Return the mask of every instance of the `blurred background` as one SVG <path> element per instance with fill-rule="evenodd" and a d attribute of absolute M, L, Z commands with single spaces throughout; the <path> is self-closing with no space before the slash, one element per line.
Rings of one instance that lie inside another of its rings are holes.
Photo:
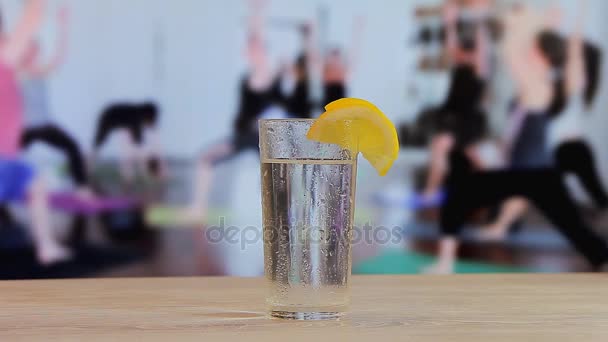
<path fill-rule="evenodd" d="M 607 89 L 604 82 L 608 72 L 601 63 L 608 44 L 607 2 L 601 0 L 575 1 L 464 0 L 460 1 L 416 0 L 274 0 L 179 0 L 88 0 L 0 0 L 1 37 L 0 103 L 0 279 L 130 276 L 263 275 L 259 158 L 255 123 L 259 118 L 318 117 L 327 103 L 341 97 L 359 97 L 373 102 L 396 124 L 402 146 L 398 161 L 386 177 L 379 178 L 365 160 L 360 160 L 357 188 L 353 274 L 418 274 L 434 262 L 437 249 L 447 155 L 452 148 L 473 149 L 482 170 L 509 169 L 521 155 L 536 169 L 547 154 L 553 157 L 564 142 L 578 141 L 588 169 L 563 174 L 569 197 L 586 223 L 606 242 L 608 227 L 602 185 L 608 183 Z M 584 272 L 592 268 L 543 214 L 531 207 L 510 219 L 498 202 L 476 211 L 467 221 L 454 273 L 537 272 Z M 225 237 L 226 227 L 236 227 L 235 237 Z M 558 92 L 567 104 L 555 105 Z M 525 119 L 513 119 L 526 110 Z"/>

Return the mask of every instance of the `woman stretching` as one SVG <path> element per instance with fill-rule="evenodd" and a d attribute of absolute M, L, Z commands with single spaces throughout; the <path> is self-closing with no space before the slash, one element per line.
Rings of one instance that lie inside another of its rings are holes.
<path fill-rule="evenodd" d="M 50 74 L 58 69 L 64 63 L 67 47 L 68 25 L 68 13 L 66 8 L 62 8 L 59 12 L 58 18 L 60 35 L 54 57 L 48 63 L 40 63 L 40 50 L 39 43 L 33 39 L 29 44 L 24 56 L 19 65 L 19 71 L 24 105 L 25 123 L 25 129 L 21 137 L 21 146 L 24 150 L 37 143 L 43 143 L 51 146 L 64 153 L 67 157 L 69 170 L 72 180 L 78 189 L 78 193 L 84 197 L 89 198 L 93 195 L 90 188 L 83 155 L 80 148 L 74 138 L 58 125 L 53 122 L 48 95 L 47 80 Z"/>
<path fill-rule="evenodd" d="M 599 81 L 600 70 L 600 54 L 597 48 L 582 41 L 581 30 L 582 16 L 579 16 L 577 28 L 570 38 L 565 39 L 553 31 L 543 31 L 538 36 L 536 44 L 538 48 L 537 58 L 529 58 L 520 54 L 518 62 L 511 62 L 515 75 L 524 89 L 532 95 L 524 97 L 530 102 L 543 98 L 542 94 L 547 93 L 553 98 L 546 111 L 537 111 L 540 115 L 528 115 L 524 122 L 534 121 L 542 125 L 536 135 L 536 141 L 531 141 L 534 135 L 530 135 L 525 123 L 512 135 L 519 135 L 511 150 L 512 166 L 522 168 L 530 168 L 530 163 L 538 165 L 542 160 L 545 166 L 555 165 L 562 174 L 572 173 L 577 177 L 598 208 L 603 209 L 608 206 L 608 196 L 599 178 L 592 151 L 584 140 L 581 126 L 582 116 L 587 112 L 595 97 Z M 480 238 L 487 240 L 503 240 L 509 229 L 523 214 L 527 208 L 526 200 L 513 198 L 506 201 L 497 219 L 482 231 Z M 557 146 L 552 158 L 549 152 L 549 140 L 554 140 L 552 145 Z M 529 68 L 535 65 L 534 61 L 538 61 L 535 69 L 541 71 L 542 77 L 536 78 L 530 76 L 540 74 Z M 553 125 L 552 130 L 553 139 L 549 139 L 548 134 L 551 121 Z M 525 145 L 532 145 L 531 148 L 518 148 Z M 538 91 L 546 88 L 545 92 Z"/>
<path fill-rule="evenodd" d="M 331 48 L 326 54 L 322 67 L 323 89 L 323 99 L 321 105 L 323 107 L 332 102 L 348 96 L 348 80 L 352 77 L 353 71 L 357 61 L 362 39 L 364 26 L 364 19 L 361 17 L 355 19 L 354 23 L 350 50 L 345 53 L 343 49 L 336 47 Z"/>
<path fill-rule="evenodd" d="M 249 20 L 249 30 L 247 38 L 246 53 L 249 70 L 239 83 L 239 105 L 234 123 L 232 137 L 209 147 L 199 158 L 194 177 L 193 198 L 191 202 L 186 208 L 178 209 L 175 218 L 178 224 L 200 224 L 206 216 L 208 194 L 212 183 L 214 167 L 230 159 L 247 150 L 257 151 L 259 147 L 258 119 L 273 106 L 282 104 L 284 98 L 281 93 L 278 70 L 272 70 L 268 53 L 262 30 L 263 22 L 262 10 L 264 6 L 257 1 L 251 1 L 251 7 L 252 14 Z M 300 67 L 298 76 L 305 77 L 304 69 Z M 298 97 L 298 103 L 307 99 Z M 299 110 L 301 106 L 297 106 Z"/>
<path fill-rule="evenodd" d="M 482 107 L 489 72 L 488 33 L 484 25 L 477 23 L 475 30 L 475 38 L 471 41 L 461 41 L 457 34 L 457 21 L 459 14 L 459 7 L 454 1 L 448 0 L 444 7 L 444 20 L 446 28 L 446 49 L 453 65 L 451 73 L 451 85 L 445 102 L 438 108 L 431 110 L 436 118 L 435 133 L 431 139 L 430 147 L 431 155 L 428 175 L 425 187 L 421 196 L 417 200 L 419 207 L 434 206 L 440 203 L 442 195 L 440 189 L 447 171 L 447 162 L 450 151 L 454 148 L 464 148 L 471 157 L 477 156 L 477 145 L 485 136 L 487 129 L 487 120 Z"/>
<path fill-rule="evenodd" d="M 496 205 L 509 198 L 516 196 L 523 198 L 539 209 L 580 254 L 584 256 L 594 270 L 608 271 L 608 247 L 603 239 L 584 222 L 569 194 L 560 172 L 553 168 L 543 168 L 524 170 L 486 171 L 476 172 L 467 157 L 460 151 L 454 151 L 450 158 L 451 171 L 447 181 L 447 198 L 441 213 L 440 225 L 442 236 L 439 244 L 438 261 L 426 270 L 430 273 L 441 274 L 452 274 L 459 245 L 459 235 L 466 221 L 475 210 Z"/>
<path fill-rule="evenodd" d="M 470 161 L 462 156 L 462 151 L 452 159 L 450 180 L 447 185 L 448 191 L 447 202 L 442 210 L 441 228 L 444 235 L 439 244 L 439 261 L 426 271 L 430 273 L 451 273 L 458 243 L 454 233 L 460 230 L 471 210 L 504 203 L 498 222 L 511 224 L 527 209 L 529 201 L 536 206 L 559 228 L 581 253 L 587 256 L 592 265 L 597 267 L 604 263 L 601 246 L 602 242 L 582 221 L 563 183 L 561 171 L 551 164 L 544 137 L 546 127 L 543 123 L 551 114 L 560 113 L 565 106 L 561 92 L 560 82 L 550 77 L 552 66 L 559 63 L 559 53 L 551 53 L 552 35 L 546 32 L 539 33 L 538 23 L 543 21 L 526 9 L 520 9 L 507 16 L 505 21 L 508 34 L 504 42 L 506 58 L 520 94 L 518 103 L 525 105 L 513 115 L 507 134 L 506 144 L 511 155 L 511 168 L 505 171 L 471 172 Z M 504 235 L 505 230 L 491 229 L 483 233 L 484 238 L 495 238 L 496 233 Z M 470 198 L 462 200 L 467 187 Z M 532 148 L 523 148 L 530 144 Z"/>
<path fill-rule="evenodd" d="M 35 246 L 37 259 L 42 264 L 47 265 L 69 259 L 71 252 L 57 241 L 50 226 L 49 207 L 47 201 L 47 192 L 44 182 L 40 176 L 36 175 L 33 168 L 19 159 L 19 145 L 23 122 L 23 106 L 16 73 L 18 65 L 39 28 L 42 20 L 45 0 L 31 0 L 26 3 L 23 14 L 12 33 L 7 35 L 4 29 L 0 29 L 0 203 L 6 203 L 26 198 L 31 215 L 31 232 Z"/>

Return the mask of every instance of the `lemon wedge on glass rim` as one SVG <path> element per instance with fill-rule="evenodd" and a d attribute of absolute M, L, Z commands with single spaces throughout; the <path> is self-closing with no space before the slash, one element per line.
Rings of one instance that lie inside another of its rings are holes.
<path fill-rule="evenodd" d="M 399 143 L 395 126 L 376 106 L 365 100 L 353 98 L 342 98 L 327 105 L 323 114 L 313 123 L 307 134 L 307 139 L 323 143 L 336 144 L 356 155 L 361 152 L 363 156 L 377 171 L 380 176 L 385 176 L 388 172 L 397 158 L 399 150 Z"/>

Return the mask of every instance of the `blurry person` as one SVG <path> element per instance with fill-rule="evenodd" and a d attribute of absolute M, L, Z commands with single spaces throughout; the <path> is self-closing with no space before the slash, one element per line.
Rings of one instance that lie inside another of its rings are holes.
<path fill-rule="evenodd" d="M 298 118 L 310 118 L 312 115 L 312 102 L 310 96 L 310 84 L 308 70 L 309 59 L 304 55 L 299 55 L 291 68 L 288 67 L 283 73 L 285 77 L 289 79 L 290 86 L 286 87 L 288 92 L 287 94 L 282 92 L 280 102 L 289 117 Z"/>
<path fill-rule="evenodd" d="M 503 19 L 505 30 L 502 45 L 502 54 L 516 90 L 516 98 L 503 141 L 503 148 L 508 169 L 519 170 L 543 169 L 552 167 L 550 155 L 547 143 L 548 113 L 560 112 L 562 105 L 562 99 L 556 91 L 558 82 L 551 78 L 551 65 L 543 50 L 542 38 L 543 18 L 537 13 L 523 6 L 518 6 L 507 13 Z M 504 199 L 495 222 L 480 231 L 479 238 L 483 240 L 493 240 L 502 238 L 504 234 L 502 226 L 514 222 L 527 210 L 528 204 L 526 198 L 513 196 Z M 442 237 L 439 243 L 439 261 L 425 271 L 431 273 L 450 273 L 453 254 L 453 241 Z M 443 207 L 441 216 L 447 208 Z"/>
<path fill-rule="evenodd" d="M 328 52 L 323 65 L 323 95 L 322 106 L 324 107 L 328 104 L 341 98 L 347 97 L 347 90 L 346 81 L 349 75 L 349 70 L 341 49 L 337 48 L 331 48 Z"/>
<path fill-rule="evenodd" d="M 315 59 L 314 38 L 314 26 L 310 23 L 304 23 L 299 28 L 303 47 L 301 52 L 296 58 L 295 62 L 290 66 L 284 66 L 280 76 L 282 85 L 280 93 L 281 97 L 280 101 L 288 116 L 296 118 L 310 118 L 312 115 L 312 101 L 310 93 L 310 89 L 311 69 Z"/>
<path fill-rule="evenodd" d="M 444 6 L 444 14 L 443 18 L 446 29 L 446 49 L 453 67 L 451 73 L 451 83 L 446 100 L 439 108 L 433 110 L 436 121 L 436 133 L 431 139 L 430 147 L 431 157 L 427 181 L 421 197 L 418 201 L 421 207 L 439 204 L 442 198 L 440 189 L 447 171 L 447 157 L 454 146 L 464 148 L 473 159 L 477 160 L 476 146 L 485 136 L 487 128 L 486 118 L 482 106 L 489 71 L 488 36 L 485 26 L 479 23 L 475 25 L 474 41 L 462 41 L 457 34 L 457 22 L 459 15 L 459 8 L 455 1 L 449 0 Z"/>
<path fill-rule="evenodd" d="M 577 27 L 569 39 L 565 39 L 553 31 L 544 31 L 538 34 L 532 57 L 523 55 L 514 61 L 515 53 L 510 54 L 512 71 L 519 88 L 533 94 L 526 96 L 520 96 L 526 105 L 513 115 L 509 141 L 512 168 L 546 167 L 554 164 L 563 173 L 571 173 L 575 174 L 598 207 L 604 209 L 608 204 L 608 196 L 598 176 L 592 151 L 582 138 L 581 117 L 588 109 L 594 99 L 598 84 L 600 56 L 597 48 L 583 41 L 581 33 L 582 16 L 578 16 Z M 503 239 L 512 225 L 525 213 L 528 206 L 524 199 L 513 198 L 505 202 L 496 220 L 485 228 L 480 235 L 481 239 L 496 240 Z M 552 159 L 548 143 L 548 129 L 552 119 L 556 121 L 553 127 L 558 146 Z M 526 110 L 525 106 L 532 108 L 541 104 L 546 110 Z M 551 96 L 551 101 L 542 104 L 537 101 L 544 98 L 548 101 Z"/>
<path fill-rule="evenodd" d="M 5 28 L 0 27 L 0 147 L 0 202 L 5 203 L 25 199 L 31 214 L 31 232 L 34 242 L 38 261 L 42 264 L 47 265 L 70 259 L 71 252 L 55 239 L 50 223 L 49 208 L 47 201 L 47 192 L 44 180 L 35 173 L 33 169 L 19 158 L 19 143 L 23 122 L 23 106 L 19 86 L 17 80 L 17 69 L 20 62 L 24 57 L 41 24 L 44 8 L 46 4 L 44 0 L 30 0 L 25 5 L 22 15 L 11 34 L 6 33 Z"/>
<path fill-rule="evenodd" d="M 452 273 L 459 246 L 459 235 L 469 216 L 477 209 L 495 205 L 511 197 L 518 196 L 535 205 L 580 254 L 584 256 L 595 271 L 608 271 L 608 247 L 605 241 L 588 226 L 582 218 L 569 194 L 560 171 L 555 168 L 545 168 L 491 171 L 475 171 L 472 163 L 462 151 L 454 150 L 450 157 L 450 173 L 446 182 L 448 193 L 441 215 L 440 225 L 442 236 L 439 244 L 438 261 L 426 270 L 427 273 L 442 274 Z"/>
<path fill-rule="evenodd" d="M 31 41 L 21 62 L 18 67 L 21 80 L 21 87 L 24 103 L 25 122 L 26 126 L 21 138 L 21 145 L 24 150 L 36 143 L 44 143 L 56 148 L 67 155 L 68 164 L 71 177 L 78 188 L 77 193 L 88 198 L 92 196 L 92 192 L 89 187 L 84 158 L 76 141 L 63 129 L 58 125 L 53 123 L 48 95 L 47 80 L 50 74 L 57 70 L 64 62 L 67 48 L 68 26 L 68 8 L 62 8 L 58 13 L 59 33 L 59 39 L 54 56 L 46 63 L 40 63 L 40 47 L 37 41 Z"/>
<path fill-rule="evenodd" d="M 596 268 L 605 268 L 607 254 L 605 244 L 583 221 L 564 183 L 562 170 L 553 163 L 547 141 L 548 120 L 561 113 L 566 107 L 567 89 L 573 85 L 574 77 L 566 75 L 566 81 L 555 76 L 561 67 L 576 60 L 568 58 L 564 44 L 562 50 L 556 42 L 555 34 L 543 29 L 545 18 L 527 8 L 519 7 L 505 17 L 506 33 L 503 52 L 518 93 L 516 103 L 505 137 L 505 148 L 510 158 L 510 167 L 503 171 L 473 172 L 470 161 L 460 150 L 453 155 L 451 175 L 447 183 L 447 199 L 441 214 L 441 226 L 443 235 L 439 243 L 439 260 L 425 271 L 429 273 L 445 274 L 453 272 L 453 263 L 457 253 L 458 241 L 457 234 L 473 210 L 503 203 L 497 222 L 482 232 L 482 239 L 499 239 L 504 237 L 509 226 L 523 214 L 532 202 Z"/>
<path fill-rule="evenodd" d="M 584 139 L 583 127 L 583 116 L 588 113 L 597 93 L 601 74 L 602 56 L 600 50 L 595 46 L 584 41 L 582 35 L 588 1 L 580 1 L 577 8 L 581 13 L 578 17 L 574 31 L 569 39 L 565 39 L 556 35 L 555 40 L 560 46 L 565 46 L 567 59 L 564 69 L 564 91 L 567 103 L 565 110 L 554 120 L 552 133 L 556 141 L 555 161 L 562 171 L 575 174 L 580 181 L 586 191 L 599 209 L 606 209 L 608 205 L 608 194 L 599 177 L 594 156 L 591 149 Z"/>
<path fill-rule="evenodd" d="M 93 155 L 95 159 L 99 151 L 111 134 L 115 132 L 120 134 L 123 145 L 121 152 L 121 169 L 123 178 L 130 183 L 138 170 L 158 178 L 164 177 L 164 166 L 160 157 L 160 148 L 156 131 L 158 126 L 159 116 L 157 104 L 150 102 L 140 104 L 122 103 L 114 104 L 105 109 L 98 118 L 93 146 Z"/>
<path fill-rule="evenodd" d="M 264 18 L 263 13 L 266 2 L 250 0 L 251 14 L 248 23 L 247 43 L 245 53 L 249 69 L 239 86 L 239 103 L 233 129 L 232 137 L 209 147 L 200 157 L 196 166 L 192 201 L 185 209 L 179 209 L 175 219 L 180 224 L 200 224 L 206 216 L 208 194 L 210 190 L 215 166 L 236 156 L 246 150 L 259 150 L 259 144 L 258 119 L 264 115 L 274 106 L 282 101 L 278 70 L 274 70 L 271 66 L 262 27 Z M 298 71 L 303 78 L 304 71 L 302 67 Z"/>
<path fill-rule="evenodd" d="M 321 104 L 323 108 L 328 104 L 341 98 L 347 97 L 347 86 L 349 78 L 352 77 L 353 69 L 358 58 L 359 50 L 363 36 L 364 20 L 361 16 L 354 21 L 353 33 L 350 51 L 345 55 L 344 51 L 337 47 L 330 48 L 324 60 L 322 68 L 323 90 L 323 99 Z"/>

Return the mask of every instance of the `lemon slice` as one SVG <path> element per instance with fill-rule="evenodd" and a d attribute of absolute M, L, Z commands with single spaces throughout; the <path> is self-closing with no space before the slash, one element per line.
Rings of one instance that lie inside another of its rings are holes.
<path fill-rule="evenodd" d="M 329 104 L 325 107 L 326 111 L 316 120 L 307 133 L 307 138 L 314 141 L 331 144 L 336 144 L 356 154 L 361 152 L 364 157 L 376 169 L 380 176 L 386 175 L 397 158 L 399 150 L 399 143 L 395 126 L 376 106 L 365 100 L 353 98 L 343 98 Z"/>

